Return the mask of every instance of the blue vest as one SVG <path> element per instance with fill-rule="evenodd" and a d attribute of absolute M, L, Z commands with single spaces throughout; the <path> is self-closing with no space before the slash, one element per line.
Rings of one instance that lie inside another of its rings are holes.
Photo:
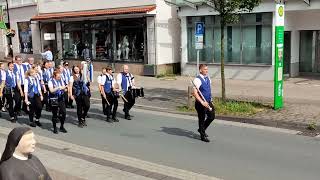
<path fill-rule="evenodd" d="M 28 79 L 28 97 L 33 98 L 35 94 L 36 95 L 40 95 L 39 94 L 38 86 L 40 82 L 39 82 L 37 78 L 35 79 L 31 79 L 30 77 L 26 78 Z"/>
<path fill-rule="evenodd" d="M 63 97 L 64 93 L 64 90 L 58 90 L 54 93 L 51 93 L 50 91 L 50 97 L 54 97 L 59 98 Z M 58 81 L 52 78 L 49 80 L 52 81 L 53 87 L 53 88 L 57 88 L 56 87 L 64 85 L 63 81 L 59 80 Z"/>
<path fill-rule="evenodd" d="M 75 79 L 74 77 L 73 88 L 72 87 L 73 91 L 73 94 L 76 96 L 80 96 L 81 94 L 83 95 L 90 96 L 90 91 L 87 84 L 84 83 L 81 77 L 82 76 L 78 76 L 80 77 Z"/>
<path fill-rule="evenodd" d="M 199 75 L 196 77 L 201 80 L 201 85 L 199 89 L 201 93 L 202 93 L 204 97 L 207 102 L 211 102 L 211 97 L 212 99 L 211 92 L 211 84 L 209 79 L 208 77 L 204 78 L 207 79 L 207 82 Z"/>
<path fill-rule="evenodd" d="M 121 87 L 124 94 L 127 92 L 128 87 L 127 86 L 127 82 L 128 80 L 126 74 L 122 72 L 121 75 L 122 73 L 122 80 Z M 128 73 L 130 79 L 131 78 L 132 78 L 130 73 Z"/>
<path fill-rule="evenodd" d="M 14 73 L 12 72 L 13 77 L 11 77 L 11 74 L 10 76 L 9 71 L 6 71 L 6 83 L 5 81 L 6 87 L 13 88 L 17 87 L 16 86 L 16 81 L 17 83 L 16 78 L 16 77 Z"/>
<path fill-rule="evenodd" d="M 112 81 L 113 80 L 109 79 L 108 75 L 104 75 L 106 76 L 106 80 L 104 85 L 104 89 L 105 93 L 111 93 L 112 89 Z"/>

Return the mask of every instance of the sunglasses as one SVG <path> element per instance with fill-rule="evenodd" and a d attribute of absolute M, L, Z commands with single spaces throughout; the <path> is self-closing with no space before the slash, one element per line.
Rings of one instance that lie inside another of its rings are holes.
<path fill-rule="evenodd" d="M 68 66 L 68 64 L 63 65 L 66 66 Z"/>

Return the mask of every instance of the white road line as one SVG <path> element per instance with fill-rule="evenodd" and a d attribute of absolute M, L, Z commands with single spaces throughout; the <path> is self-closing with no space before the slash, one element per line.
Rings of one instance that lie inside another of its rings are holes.
<path fill-rule="evenodd" d="M 42 136 L 36 135 L 38 142 L 55 148 L 64 149 L 68 149 L 68 151 L 77 153 L 89 156 L 106 160 L 134 167 L 148 171 L 157 173 L 173 177 L 180 179 L 201 180 L 219 180 L 218 178 L 192 172 L 167 166 L 162 165 L 146 161 L 141 160 L 136 158 L 120 155 L 104 151 L 102 151 L 86 147 L 55 139 Z M 0 127 L 0 133 L 7 134 L 11 131 L 9 128 Z"/>

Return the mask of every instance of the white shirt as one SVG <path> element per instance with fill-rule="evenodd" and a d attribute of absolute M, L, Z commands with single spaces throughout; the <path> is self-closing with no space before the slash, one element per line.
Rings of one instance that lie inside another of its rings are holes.
<path fill-rule="evenodd" d="M 43 56 L 44 60 L 45 59 L 49 61 L 52 61 L 53 59 L 53 55 L 51 51 L 49 50 L 48 50 L 43 53 L 40 54 Z"/>
<path fill-rule="evenodd" d="M 0 70 L 1 72 L 1 79 L 2 77 L 1 81 L 6 81 L 6 74 L 5 70 Z"/>
<path fill-rule="evenodd" d="M 103 86 L 104 86 L 107 79 L 106 78 L 107 75 L 109 79 L 110 80 L 112 81 L 112 86 L 113 88 L 116 82 L 114 78 L 112 78 L 114 77 L 109 74 L 106 75 L 103 75 L 101 78 L 101 82 L 99 84 Z"/>
<path fill-rule="evenodd" d="M 133 82 L 135 82 L 133 78 L 132 80 L 130 79 L 135 77 L 130 73 L 129 72 L 126 76 L 130 78 L 127 78 L 127 89 L 128 91 L 129 86 L 134 86 L 135 83 Z M 119 73 L 117 76 L 117 82 L 119 85 L 119 89 L 122 89 L 122 85 L 121 87 L 122 81 L 122 73 Z"/>
<path fill-rule="evenodd" d="M 17 79 L 17 83 L 18 81 L 19 83 L 18 78 L 20 80 L 20 78 L 23 79 L 25 79 L 25 75 L 22 63 L 21 65 L 17 64 L 16 65 L 17 69 L 16 73 Z M 25 82 L 21 81 L 20 82 L 21 85 L 24 85 L 24 83 Z"/>
<path fill-rule="evenodd" d="M 38 92 L 40 93 L 41 92 L 41 88 L 40 81 L 39 81 L 33 77 L 30 77 L 31 82 L 32 81 L 31 83 L 32 85 L 36 82 L 34 81 L 38 81 L 37 84 Z M 26 78 L 24 81 L 24 91 L 27 95 L 28 92 L 29 78 Z"/>
<path fill-rule="evenodd" d="M 197 77 L 193 80 L 193 82 L 198 89 L 199 89 L 202 84 L 201 80 Z M 205 77 L 201 74 L 199 74 L 202 79 L 204 80 Z M 211 84 L 211 80 L 209 76 L 208 77 L 210 82 L 210 86 Z"/>

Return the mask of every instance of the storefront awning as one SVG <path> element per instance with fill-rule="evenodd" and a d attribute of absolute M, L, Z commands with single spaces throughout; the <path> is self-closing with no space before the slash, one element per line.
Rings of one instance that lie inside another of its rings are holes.
<path fill-rule="evenodd" d="M 118 8 L 111 9 L 97 10 L 83 11 L 71 12 L 51 13 L 40 14 L 35 16 L 30 19 L 33 21 L 37 21 L 53 19 L 69 18 L 86 17 L 98 16 L 111 15 L 129 14 L 146 13 L 150 12 L 156 9 L 156 7 L 155 5 L 151 5 L 149 6 L 134 7 Z"/>

